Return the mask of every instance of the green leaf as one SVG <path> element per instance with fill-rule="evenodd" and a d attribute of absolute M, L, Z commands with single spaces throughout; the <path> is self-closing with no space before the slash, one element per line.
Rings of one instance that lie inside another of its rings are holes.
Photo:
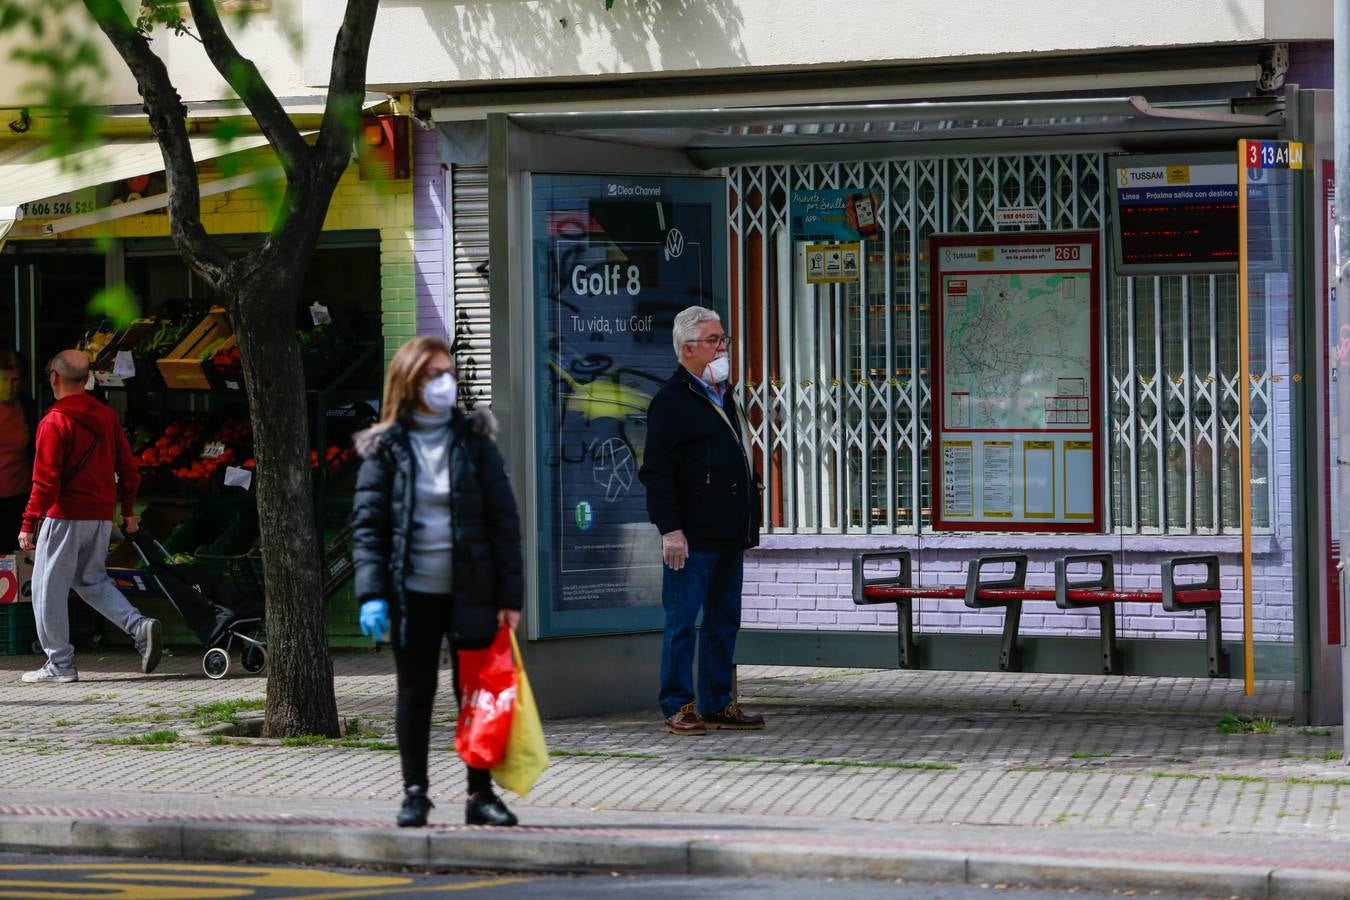
<path fill-rule="evenodd" d="M 86 311 L 92 316 L 106 317 L 118 328 L 126 327 L 140 315 L 139 305 L 133 293 L 124 285 L 111 285 L 98 293 L 91 299 Z"/>

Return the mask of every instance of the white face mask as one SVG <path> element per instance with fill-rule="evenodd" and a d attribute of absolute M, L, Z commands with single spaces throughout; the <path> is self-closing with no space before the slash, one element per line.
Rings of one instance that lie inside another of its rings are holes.
<path fill-rule="evenodd" d="M 722 354 L 713 359 L 706 369 L 706 377 L 713 384 L 723 384 L 729 379 L 730 373 L 730 369 L 729 356 Z"/>
<path fill-rule="evenodd" d="M 457 385 L 453 375 L 446 373 L 427 382 L 422 391 L 422 399 L 426 407 L 436 414 L 443 415 L 453 410 L 455 406 L 457 395 Z"/>

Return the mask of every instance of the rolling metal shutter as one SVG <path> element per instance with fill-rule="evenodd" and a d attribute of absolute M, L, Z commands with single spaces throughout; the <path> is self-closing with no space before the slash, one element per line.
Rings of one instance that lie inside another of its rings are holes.
<path fill-rule="evenodd" d="M 490 309 L 488 279 L 488 174 L 486 166 L 452 165 L 450 169 L 450 235 L 452 267 L 453 348 L 459 372 L 460 394 L 470 408 L 479 403 L 490 403 L 492 398 L 491 374 Z"/>

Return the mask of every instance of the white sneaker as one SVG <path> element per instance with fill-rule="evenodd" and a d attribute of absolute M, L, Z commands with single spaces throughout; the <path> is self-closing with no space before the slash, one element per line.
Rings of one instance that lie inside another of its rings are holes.
<path fill-rule="evenodd" d="M 146 674 L 153 672 L 159 663 L 162 655 L 161 634 L 161 624 L 159 620 L 147 617 L 143 619 L 137 631 L 136 640 L 137 651 L 142 655 L 142 672 Z"/>
<path fill-rule="evenodd" d="M 67 672 L 59 672 L 48 664 L 37 670 L 27 672 L 23 674 L 21 680 L 25 683 L 73 683 L 79 680 L 77 671 L 72 669 Z"/>

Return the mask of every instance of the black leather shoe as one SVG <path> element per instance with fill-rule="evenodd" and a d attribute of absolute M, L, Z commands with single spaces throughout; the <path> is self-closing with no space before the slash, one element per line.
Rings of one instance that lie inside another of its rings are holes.
<path fill-rule="evenodd" d="M 467 825 L 514 826 L 519 823 L 517 818 L 493 792 L 489 791 L 484 793 L 474 795 L 467 801 L 465 819 Z"/>
<path fill-rule="evenodd" d="M 419 785 L 413 785 L 406 788 L 403 803 L 397 817 L 397 826 L 402 827 L 420 827 L 426 825 L 429 811 L 434 805 L 426 794 L 425 788 Z"/>

